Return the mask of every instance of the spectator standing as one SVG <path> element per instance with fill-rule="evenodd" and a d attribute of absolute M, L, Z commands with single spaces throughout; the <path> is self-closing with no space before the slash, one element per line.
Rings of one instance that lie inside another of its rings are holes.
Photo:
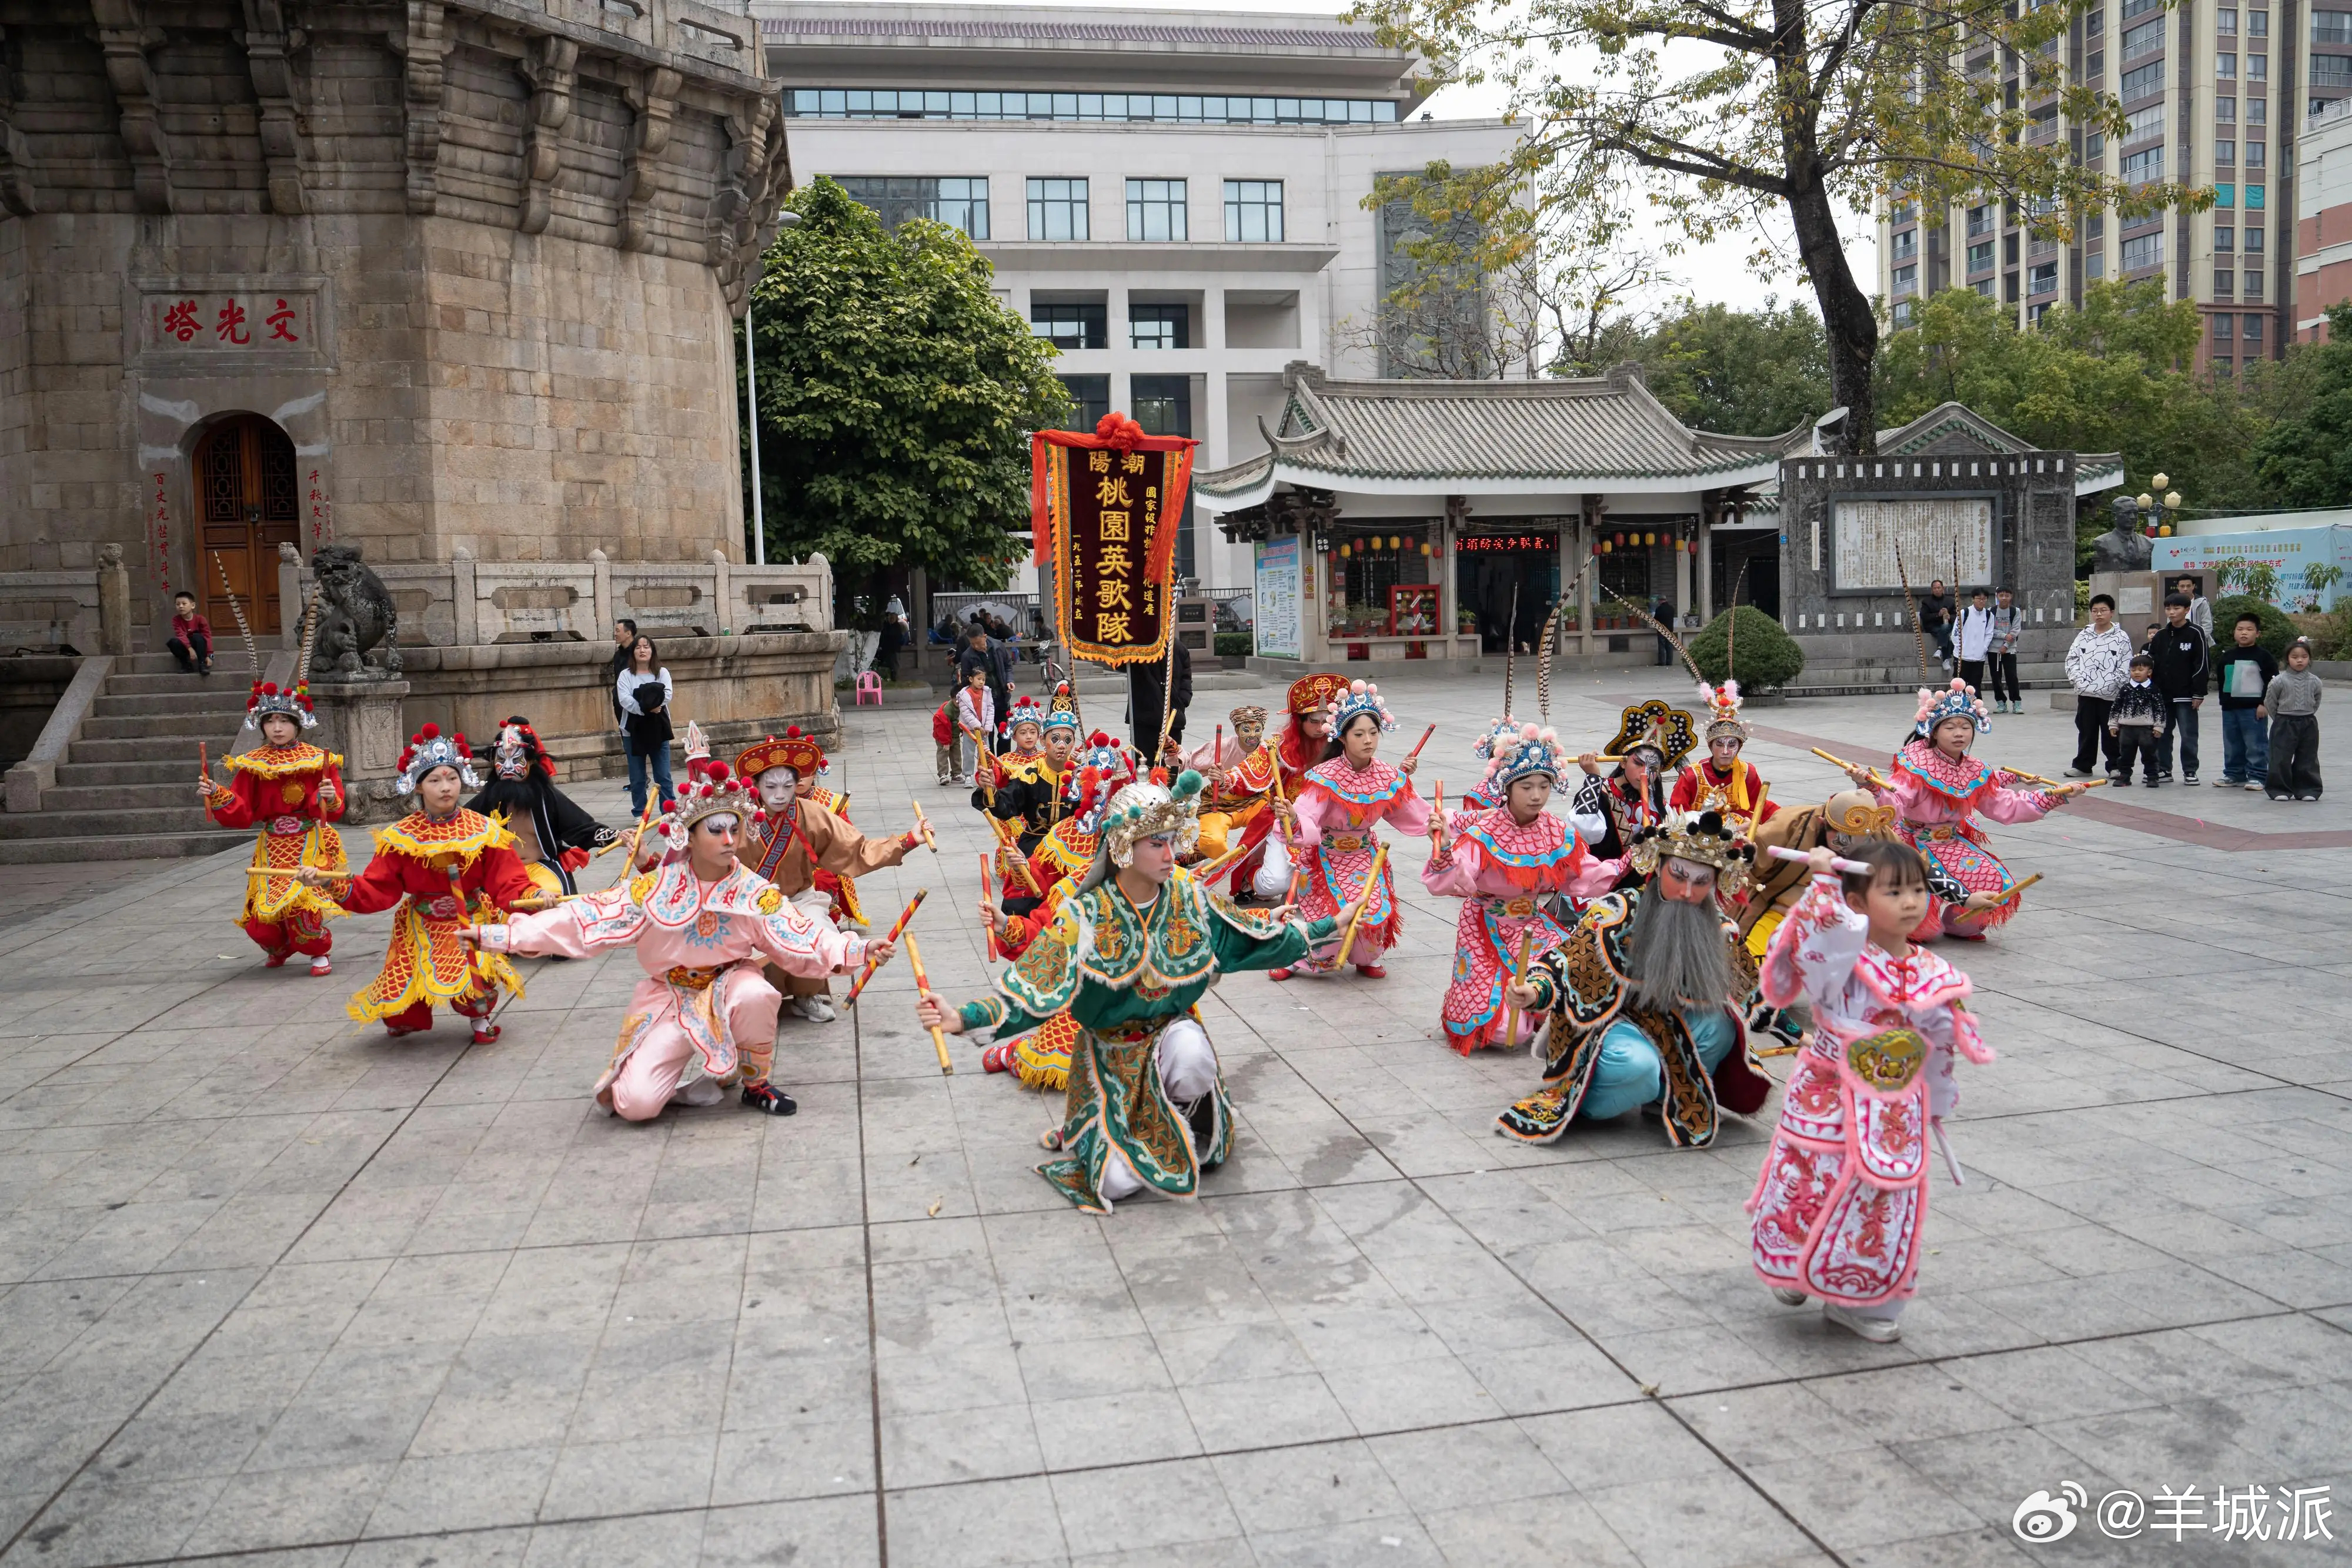
<path fill-rule="evenodd" d="M 1192 671 L 1190 652 L 1180 636 L 1172 633 L 1171 658 L 1129 665 L 1129 723 L 1133 744 L 1147 768 L 1159 761 L 1161 747 L 1160 721 L 1163 706 L 1170 712 L 1166 740 L 1181 741 L 1184 732 L 1185 714 L 1192 696 Z M 1171 697 L 1163 698 L 1163 683 L 1172 663 L 1174 685 Z"/>
<path fill-rule="evenodd" d="M 1009 716 L 1018 658 L 1018 647 L 1012 627 L 1002 620 L 992 618 L 989 627 L 992 667 L 992 686 L 997 700 L 997 709 L 1000 715 Z"/>
<path fill-rule="evenodd" d="M 2324 692 L 2320 677 L 2310 667 L 2314 652 L 2309 638 L 2300 637 L 2287 649 L 2286 668 L 2272 679 L 2263 705 L 2270 717 L 2268 792 L 2272 800 L 2318 800 L 2322 791 L 2316 714 Z"/>
<path fill-rule="evenodd" d="M 983 664 L 967 663 L 964 684 L 957 695 L 956 721 L 961 737 L 969 737 L 973 747 L 971 773 L 962 773 L 951 749 L 951 782 L 965 784 L 976 783 L 985 751 L 994 751 L 993 737 L 997 720 L 992 695 L 987 681 L 987 672 Z"/>
<path fill-rule="evenodd" d="M 2117 737 L 2118 765 L 2112 780 L 2115 789 L 2130 788 L 2133 758 L 2140 758 L 2145 771 L 2142 782 L 2147 789 L 2159 787 L 2167 779 L 2158 768 L 2165 735 L 2169 727 L 2170 706 L 2152 678 L 2153 660 L 2149 653 L 2133 654 L 2127 681 L 2119 691 L 2111 707 L 2108 728 Z"/>
<path fill-rule="evenodd" d="M 879 633 L 873 667 L 886 679 L 894 683 L 898 680 L 898 654 L 906 641 L 907 630 L 903 619 L 896 612 L 885 613 Z"/>
<path fill-rule="evenodd" d="M 2172 588 L 2189 601 L 2189 619 L 2202 633 L 2210 649 L 2216 643 L 2215 623 L 2210 603 L 2202 594 L 2199 578 L 2193 575 L 2184 574 L 2177 579 Z"/>
<path fill-rule="evenodd" d="M 1941 579 L 1931 580 L 1928 592 L 1920 601 L 1918 609 L 1922 628 L 1934 642 L 1944 667 L 1948 671 L 1951 670 L 1953 660 L 1952 636 L 1954 618 L 1953 602 Z"/>
<path fill-rule="evenodd" d="M 2263 704 L 2270 683 L 2278 673 L 2278 663 L 2259 644 L 2260 621 L 2252 612 L 2240 614 L 2233 627 L 2233 642 L 2214 658 L 2215 683 L 2222 716 L 2225 761 L 2221 784 L 2256 790 L 2263 789 L 2270 767 Z"/>
<path fill-rule="evenodd" d="M 1988 677 L 1996 699 L 1996 712 L 2023 713 L 2017 660 L 2023 624 L 2021 610 L 2014 605 L 2012 591 L 2005 587 L 1999 590 L 1992 615 L 1992 633 L 1988 656 Z"/>
<path fill-rule="evenodd" d="M 646 809 L 648 770 L 657 787 L 660 808 L 667 812 L 676 803 L 670 771 L 669 746 L 673 734 L 669 708 L 674 691 L 671 674 L 658 664 L 657 649 L 652 639 L 639 634 L 632 643 L 628 665 L 616 679 L 615 691 L 622 711 L 626 744 L 633 813 L 642 821 Z"/>
<path fill-rule="evenodd" d="M 1986 664 L 1992 640 L 1993 620 L 1987 591 L 1980 588 L 1972 591 L 1969 607 L 1961 612 L 1957 632 L 1959 673 L 1967 686 L 1981 694 L 1984 685 Z"/>
<path fill-rule="evenodd" d="M 1664 666 L 1675 664 L 1677 657 L 1670 639 L 1662 632 L 1655 638 L 1654 665 Z M 1661 627 L 1673 628 L 1675 612 L 1674 603 L 1668 599 L 1661 595 L 1656 599 L 1652 613 Z"/>
<path fill-rule="evenodd" d="M 977 670 L 989 688 L 994 711 L 1000 713 L 1006 711 L 1004 705 L 994 700 L 997 695 L 995 663 L 984 625 L 976 614 L 966 629 L 965 644 L 957 660 L 957 677 L 960 700 L 961 688 L 969 685 L 972 673 Z M 992 731 L 982 731 L 980 742 L 992 753 L 997 748 Z"/>
<path fill-rule="evenodd" d="M 625 733 L 625 715 L 618 691 L 618 679 L 629 667 L 637 633 L 636 622 L 632 619 L 620 619 L 614 623 L 613 631 L 614 646 L 608 671 L 608 682 L 614 684 L 612 700 L 615 726 Z"/>
<path fill-rule="evenodd" d="M 2175 591 L 2165 600 L 2166 622 L 2151 641 L 2148 650 L 2153 661 L 2156 685 L 2172 706 L 2171 722 L 2161 743 L 2166 763 L 2165 777 L 2171 777 L 2172 737 L 2177 733 L 2179 753 L 2179 777 L 2183 785 L 2199 785 L 2199 711 L 2209 690 L 2211 674 L 2210 646 L 2203 633 L 2189 621 L 2189 597 Z"/>
<path fill-rule="evenodd" d="M 2106 772 L 2113 777 L 2118 770 L 2116 738 L 2107 726 L 2113 701 L 2127 679 L 2133 647 L 2129 633 L 2116 622 L 2114 599 L 2102 592 L 2090 600 L 2091 621 L 2074 638 L 2065 658 L 2065 670 L 2076 695 L 2075 724 L 2078 737 L 2077 752 L 2067 777 L 2080 779 L 2091 777 L 2095 763 L 2104 755 Z"/>
<path fill-rule="evenodd" d="M 208 676 L 212 672 L 212 630 L 206 618 L 200 613 L 194 595 L 183 590 L 173 595 L 173 612 L 167 646 L 183 673 L 194 673 Z M 261 679 L 257 671 L 255 681 Z"/>

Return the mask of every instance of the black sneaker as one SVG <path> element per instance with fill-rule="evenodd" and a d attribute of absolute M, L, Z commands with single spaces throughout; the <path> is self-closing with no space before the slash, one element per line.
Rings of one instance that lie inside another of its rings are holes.
<path fill-rule="evenodd" d="M 2182 776 L 2179 781 L 2186 787 L 2196 787 L 2200 785 L 2201 781 L 2194 773 L 2189 773 Z"/>

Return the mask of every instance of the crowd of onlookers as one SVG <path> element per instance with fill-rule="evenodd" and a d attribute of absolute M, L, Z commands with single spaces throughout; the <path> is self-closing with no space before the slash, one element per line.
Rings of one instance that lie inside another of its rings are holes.
<path fill-rule="evenodd" d="M 2175 780 L 2189 786 L 2200 785 L 2200 716 L 2209 695 L 2217 695 L 2222 722 L 2223 758 L 2220 785 L 2264 791 L 2273 800 L 2317 800 L 2322 791 L 2316 713 L 2323 693 L 2309 638 L 2298 637 L 2286 648 L 2284 667 L 2261 644 L 2262 621 L 2250 610 L 2236 616 L 2225 640 L 2217 640 L 2212 609 L 2192 575 L 2178 579 L 2163 601 L 2163 621 L 2150 623 L 2137 641 L 2116 621 L 2115 601 L 2102 592 L 2090 600 L 2091 619 L 2074 638 L 2064 664 L 2076 696 L 2077 751 L 2067 775 L 2082 779 L 2102 767 L 2115 788 L 2130 788 L 2136 764 L 2143 787 L 2159 787 Z"/>

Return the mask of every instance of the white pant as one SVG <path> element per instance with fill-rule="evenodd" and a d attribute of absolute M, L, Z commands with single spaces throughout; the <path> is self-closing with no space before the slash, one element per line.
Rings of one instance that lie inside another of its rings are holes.
<path fill-rule="evenodd" d="M 1214 1091 L 1217 1073 L 1217 1057 L 1202 1027 L 1189 1018 L 1177 1020 L 1160 1032 L 1155 1050 L 1155 1059 L 1165 1092 L 1181 1108 Z M 1098 1195 L 1113 1202 L 1143 1191 L 1144 1185 L 1114 1144 L 1108 1149 Z"/>
<path fill-rule="evenodd" d="M 1265 899 L 1280 899 L 1286 896 L 1291 882 L 1293 867 L 1279 834 L 1270 836 L 1265 841 L 1265 852 L 1253 878 L 1252 890 L 1256 896 Z"/>

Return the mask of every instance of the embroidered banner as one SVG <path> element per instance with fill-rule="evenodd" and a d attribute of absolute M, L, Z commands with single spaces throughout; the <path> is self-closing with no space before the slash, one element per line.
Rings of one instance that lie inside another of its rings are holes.
<path fill-rule="evenodd" d="M 1165 658 L 1172 628 L 1172 569 L 1195 443 L 1190 438 L 1149 436 L 1123 414 L 1113 413 L 1098 423 L 1095 434 L 1041 431 L 1033 437 L 1033 529 L 1037 561 L 1053 563 L 1057 635 L 1075 657 L 1116 666 Z"/>

